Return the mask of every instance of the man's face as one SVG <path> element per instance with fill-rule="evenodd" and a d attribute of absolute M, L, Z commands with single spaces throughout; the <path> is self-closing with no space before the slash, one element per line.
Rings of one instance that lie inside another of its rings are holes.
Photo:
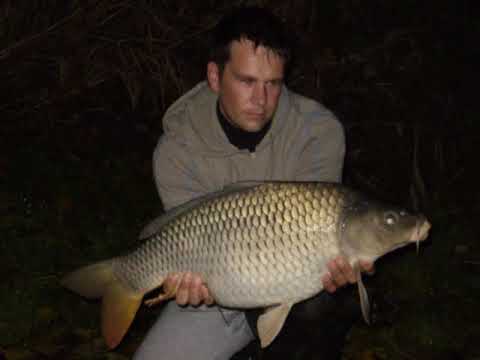
<path fill-rule="evenodd" d="M 233 125 L 246 131 L 253 132 L 260 131 L 272 117 L 277 107 L 282 88 L 284 73 L 284 60 L 272 51 L 260 46 L 255 49 L 252 41 L 246 40 L 242 41 L 234 41 L 231 46 L 230 60 L 226 63 L 222 73 L 216 63 L 208 63 L 207 74 L 209 84 L 213 91 L 219 95 L 220 108 L 222 112 Z"/>

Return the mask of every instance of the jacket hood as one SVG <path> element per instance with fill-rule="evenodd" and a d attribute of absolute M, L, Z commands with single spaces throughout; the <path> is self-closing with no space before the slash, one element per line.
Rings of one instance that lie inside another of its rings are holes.
<path fill-rule="evenodd" d="M 227 157 L 249 150 L 240 150 L 230 143 L 219 122 L 216 111 L 216 106 L 218 98 L 217 94 L 210 89 L 206 81 L 200 83 L 175 102 L 167 111 L 163 119 L 163 127 L 165 135 L 171 138 L 183 146 L 188 147 L 193 151 L 205 154 L 211 157 Z M 275 137 L 281 130 L 287 121 L 290 98 L 288 89 L 283 85 L 278 106 L 273 118 L 271 127 L 265 136 L 257 147 L 256 151 L 260 151 L 271 144 Z"/>

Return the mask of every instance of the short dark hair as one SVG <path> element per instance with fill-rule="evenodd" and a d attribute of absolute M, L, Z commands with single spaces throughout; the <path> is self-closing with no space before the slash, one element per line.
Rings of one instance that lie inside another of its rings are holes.
<path fill-rule="evenodd" d="M 215 27 L 212 33 L 212 37 L 209 60 L 214 62 L 223 70 L 224 66 L 230 59 L 230 49 L 233 41 L 249 40 L 252 41 L 255 47 L 262 46 L 272 51 L 283 59 L 286 69 L 292 58 L 292 37 L 285 24 L 270 11 L 265 8 L 253 6 L 236 8 L 232 11 L 223 17 Z"/>

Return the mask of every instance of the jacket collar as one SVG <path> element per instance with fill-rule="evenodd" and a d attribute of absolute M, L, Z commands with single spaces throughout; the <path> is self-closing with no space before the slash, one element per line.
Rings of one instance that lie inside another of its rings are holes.
<path fill-rule="evenodd" d="M 187 108 L 191 126 L 193 131 L 198 135 L 199 140 L 203 143 L 202 146 L 198 146 L 198 151 L 207 151 L 210 155 L 223 156 L 229 156 L 243 152 L 249 152 L 245 149 L 241 150 L 231 144 L 220 124 L 216 109 L 218 98 L 217 94 L 212 91 L 206 82 L 202 82 L 200 90 L 192 100 L 188 102 Z M 255 151 L 260 151 L 271 144 L 271 143 L 283 127 L 288 119 L 288 114 L 290 106 L 290 97 L 288 88 L 283 86 L 277 109 L 272 120 L 271 128 L 257 146 Z M 194 146 L 194 139 L 189 139 L 193 142 L 190 144 Z"/>

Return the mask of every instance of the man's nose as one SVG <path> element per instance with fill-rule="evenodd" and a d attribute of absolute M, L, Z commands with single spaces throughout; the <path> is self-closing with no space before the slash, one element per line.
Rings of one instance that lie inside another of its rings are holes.
<path fill-rule="evenodd" d="M 255 86 L 253 94 L 253 99 L 252 99 L 255 105 L 259 105 L 261 106 L 265 105 L 267 97 L 267 89 L 265 85 L 260 83 Z"/>

